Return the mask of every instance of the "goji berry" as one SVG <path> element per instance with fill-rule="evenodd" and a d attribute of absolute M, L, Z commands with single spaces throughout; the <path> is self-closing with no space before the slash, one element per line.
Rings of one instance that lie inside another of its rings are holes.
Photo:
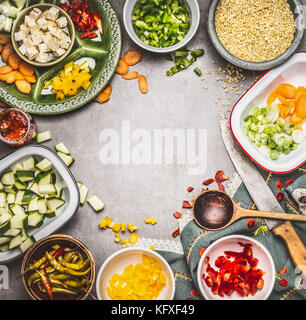
<path fill-rule="evenodd" d="M 180 229 L 175 230 L 172 234 L 173 239 L 174 238 L 178 236 L 180 233 Z"/>

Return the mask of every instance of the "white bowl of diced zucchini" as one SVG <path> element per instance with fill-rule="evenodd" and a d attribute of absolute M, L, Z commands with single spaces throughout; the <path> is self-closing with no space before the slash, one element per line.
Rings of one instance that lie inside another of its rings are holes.
<path fill-rule="evenodd" d="M 295 86 L 306 86 L 305 74 L 306 70 L 306 52 L 299 52 L 294 55 L 284 64 L 268 72 L 253 85 L 242 97 L 233 108 L 231 116 L 231 129 L 234 137 L 244 151 L 253 161 L 264 169 L 273 173 L 282 174 L 288 173 L 296 169 L 305 163 L 306 155 L 306 124 L 303 125 L 301 129 L 296 128 L 287 121 L 279 117 L 278 104 L 267 105 L 267 99 L 271 92 L 282 83 L 288 83 Z M 270 148 L 270 144 L 268 139 L 273 140 L 274 148 Z M 280 151 L 275 152 L 275 145 Z"/>
<path fill-rule="evenodd" d="M 57 64 L 68 56 L 73 47 L 75 39 L 75 30 L 73 22 L 67 13 L 59 7 L 52 4 L 45 3 L 41 4 L 37 4 L 24 9 L 17 17 L 13 24 L 11 38 L 14 49 L 21 59 L 35 66 L 42 67 L 49 67 Z"/>
<path fill-rule="evenodd" d="M 38 240 L 53 233 L 70 220 L 77 210 L 80 202 L 79 189 L 75 180 L 68 168 L 55 152 L 44 146 L 26 146 L 5 157 L 0 160 L 0 263 L 8 262 L 18 257 L 26 251 Z"/>

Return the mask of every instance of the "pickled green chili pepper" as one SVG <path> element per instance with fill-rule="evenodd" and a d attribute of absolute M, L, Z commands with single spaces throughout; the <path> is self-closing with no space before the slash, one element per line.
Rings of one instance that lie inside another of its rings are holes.
<path fill-rule="evenodd" d="M 72 280 L 65 281 L 65 285 L 70 286 L 68 287 L 79 288 L 84 287 L 86 284 L 87 283 L 85 279 L 80 280 L 82 281 Z"/>
<path fill-rule="evenodd" d="M 82 272 L 79 272 L 69 268 L 65 267 L 55 259 L 47 252 L 46 253 L 47 257 L 50 262 L 51 265 L 58 271 L 62 273 L 64 273 L 76 276 L 83 276 L 89 273 L 91 269 L 90 267 L 86 270 Z"/>
<path fill-rule="evenodd" d="M 58 293 L 70 295 L 76 295 L 79 293 L 70 289 L 61 288 L 57 287 L 53 287 L 52 290 L 53 293 Z"/>
<path fill-rule="evenodd" d="M 40 278 L 40 276 L 35 272 L 33 273 L 28 277 L 27 282 L 28 286 L 31 287 L 35 280 Z M 50 273 L 54 272 L 55 269 L 51 267 L 47 267 L 49 268 L 46 268 L 46 272 L 47 274 Z"/>
<path fill-rule="evenodd" d="M 158 47 L 170 47 L 182 41 L 185 37 L 190 28 L 190 21 L 189 10 L 184 0 L 138 0 L 133 10 L 132 17 L 133 28 L 138 37 L 145 43 L 151 46 Z"/>
<path fill-rule="evenodd" d="M 89 264 L 89 260 L 87 258 L 83 263 L 79 264 L 72 263 L 62 262 L 62 265 L 66 267 L 74 270 L 78 270 L 79 271 L 83 269 Z"/>

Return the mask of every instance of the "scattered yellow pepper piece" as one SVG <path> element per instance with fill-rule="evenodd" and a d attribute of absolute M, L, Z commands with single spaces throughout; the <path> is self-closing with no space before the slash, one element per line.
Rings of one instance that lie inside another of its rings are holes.
<path fill-rule="evenodd" d="M 131 232 L 133 232 L 137 230 L 138 229 L 137 225 L 134 225 L 130 223 L 128 223 L 128 230 Z"/>
<path fill-rule="evenodd" d="M 144 255 L 142 257 L 142 262 L 135 265 L 130 265 L 126 267 L 121 275 L 115 273 L 109 281 L 109 285 L 106 289 L 110 298 L 114 300 L 156 300 L 164 287 L 166 283 L 166 278 L 162 271 L 161 265 L 159 263 L 155 258 Z"/>
<path fill-rule="evenodd" d="M 127 242 L 127 240 L 126 239 L 122 239 L 120 243 L 122 244 L 126 244 Z"/>
<path fill-rule="evenodd" d="M 99 226 L 101 229 L 106 229 L 106 227 L 110 227 L 112 224 L 112 219 L 106 216 L 100 223 Z"/>
<path fill-rule="evenodd" d="M 121 225 L 117 223 L 114 223 L 112 227 L 112 230 L 115 232 L 120 232 L 121 228 Z"/>
<path fill-rule="evenodd" d="M 136 244 L 139 238 L 139 237 L 136 233 L 132 233 L 130 236 L 128 241 L 132 244 Z"/>
<path fill-rule="evenodd" d="M 155 246 L 153 245 L 149 248 L 152 250 L 156 249 L 155 248 Z"/>
<path fill-rule="evenodd" d="M 124 232 L 126 231 L 126 224 L 122 223 L 121 224 L 121 231 Z"/>
<path fill-rule="evenodd" d="M 152 217 L 149 217 L 145 219 L 145 223 L 148 224 L 150 224 L 155 225 L 157 222 L 157 220 Z"/>

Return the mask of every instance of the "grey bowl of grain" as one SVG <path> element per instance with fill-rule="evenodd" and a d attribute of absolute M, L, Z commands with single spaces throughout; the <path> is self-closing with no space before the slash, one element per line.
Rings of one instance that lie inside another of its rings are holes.
<path fill-rule="evenodd" d="M 210 7 L 207 27 L 209 36 L 211 41 L 215 48 L 219 53 L 222 57 L 232 64 L 238 67 L 248 70 L 257 71 L 261 71 L 270 69 L 275 67 L 283 63 L 291 57 L 291 55 L 295 53 L 303 40 L 304 34 L 303 10 L 302 11 L 303 5 L 300 0 L 287 0 L 291 11 L 294 16 L 295 22 L 295 32 L 294 37 L 289 47 L 278 56 L 266 61 L 255 62 L 240 58 L 233 54 L 227 49 L 225 47 L 220 40 L 216 28 L 216 11 L 220 2 L 224 0 L 212 0 Z M 267 30 L 264 30 L 263 35 L 267 35 Z M 246 11 L 243 11 L 244 16 L 247 17 Z M 249 2 L 250 6 L 252 1 L 254 4 L 254 0 Z"/>

